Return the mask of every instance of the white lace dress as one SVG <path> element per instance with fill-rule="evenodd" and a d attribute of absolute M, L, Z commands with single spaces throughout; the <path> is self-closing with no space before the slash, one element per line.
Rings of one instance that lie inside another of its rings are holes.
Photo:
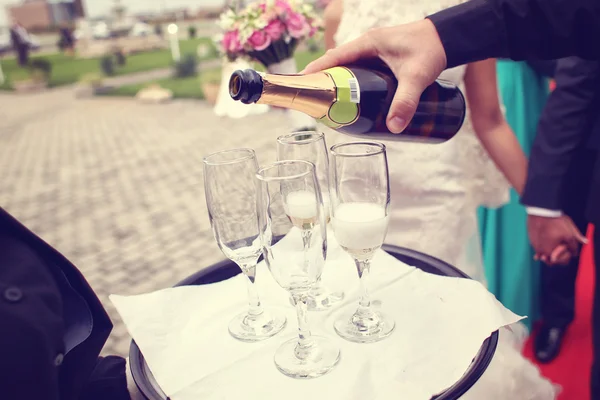
<path fill-rule="evenodd" d="M 482 281 L 484 277 L 475 210 L 481 205 L 498 206 L 507 201 L 509 185 L 487 155 L 473 131 L 468 113 L 464 125 L 455 138 L 443 144 L 427 145 L 416 143 L 387 143 L 392 195 L 392 211 L 390 227 L 386 242 L 426 252 L 456 266 L 473 278 Z M 391 26 L 421 19 L 425 16 L 459 2 L 461 0 L 344 0 L 344 13 L 336 37 L 338 44 L 350 41 L 373 27 Z M 462 88 L 466 65 L 443 71 L 441 78 L 452 81 Z"/>
<path fill-rule="evenodd" d="M 456 266 L 473 278 L 485 283 L 478 229 L 476 211 L 480 205 L 499 206 L 507 201 L 509 185 L 490 159 L 474 133 L 467 111 L 467 117 L 461 130 L 453 140 L 442 144 L 432 145 L 403 142 L 387 142 L 392 202 L 390 224 L 385 243 L 412 248 L 432 255 Z M 482 378 L 463 398 L 492 400 L 499 399 L 540 400 L 555 399 L 557 388 L 546 380 L 541 378 L 536 367 L 520 355 L 520 350 L 526 334 L 519 325 L 512 329 L 521 333 L 516 335 L 507 330 L 502 330 L 500 343 L 494 361 Z M 458 4 L 461 0 L 344 0 L 343 15 L 335 38 L 338 44 L 349 42 L 373 27 L 391 26 L 415 21 L 448 7 Z M 445 70 L 441 77 L 463 87 L 466 66 Z"/>

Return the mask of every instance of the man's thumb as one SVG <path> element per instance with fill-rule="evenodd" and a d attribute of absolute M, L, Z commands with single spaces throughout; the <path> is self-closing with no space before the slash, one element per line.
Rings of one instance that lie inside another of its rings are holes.
<path fill-rule="evenodd" d="M 571 218 L 567 217 L 566 216 L 566 221 L 571 230 L 574 237 L 575 237 L 576 241 L 583 244 L 587 244 L 589 242 L 588 241 L 585 235 L 581 233 L 581 232 L 572 220 Z"/>
<path fill-rule="evenodd" d="M 583 244 L 587 244 L 588 242 L 587 238 L 581 232 L 574 224 L 572 227 L 574 231 L 576 237 L 579 242 Z"/>
<path fill-rule="evenodd" d="M 425 87 L 413 81 L 408 77 L 398 79 L 400 80 L 387 117 L 387 125 L 389 130 L 393 133 L 401 133 L 406 127 L 414 115 L 421 95 Z"/>

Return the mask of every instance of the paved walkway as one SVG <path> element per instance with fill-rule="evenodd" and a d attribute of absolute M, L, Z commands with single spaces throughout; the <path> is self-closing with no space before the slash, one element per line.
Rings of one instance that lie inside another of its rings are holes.
<path fill-rule="evenodd" d="M 64 88 L 37 95 L 0 95 L 0 205 L 61 252 L 80 268 L 104 303 L 115 323 L 114 331 L 105 350 L 107 354 L 127 354 L 130 338 L 108 299 L 109 294 L 137 294 L 170 286 L 194 272 L 223 258 L 213 239 L 205 206 L 202 172 L 202 155 L 222 149 L 246 146 L 255 148 L 262 163 L 275 160 L 275 137 L 290 130 L 281 112 L 234 120 L 217 118 L 204 102 L 178 101 L 165 105 L 144 105 L 129 99 L 100 98 L 76 100 L 72 89 Z"/>
<path fill-rule="evenodd" d="M 104 79 L 104 85 L 111 87 L 118 87 L 127 85 L 131 85 L 167 78 L 173 75 L 173 68 L 164 68 L 162 69 L 158 69 L 119 76 L 107 78 Z M 220 67 L 222 63 L 220 59 L 215 59 L 211 60 L 201 61 L 199 65 L 199 71 L 214 69 Z"/>

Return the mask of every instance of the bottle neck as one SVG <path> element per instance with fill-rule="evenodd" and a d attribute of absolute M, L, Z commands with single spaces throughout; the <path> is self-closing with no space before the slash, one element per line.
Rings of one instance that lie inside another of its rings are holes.
<path fill-rule="evenodd" d="M 332 105 L 336 100 L 337 93 L 335 85 L 331 77 L 323 72 L 307 75 L 283 75 L 265 74 L 262 76 L 263 86 L 262 93 L 255 103 L 295 110 L 306 114 L 316 119 L 320 119 L 327 114 Z"/>

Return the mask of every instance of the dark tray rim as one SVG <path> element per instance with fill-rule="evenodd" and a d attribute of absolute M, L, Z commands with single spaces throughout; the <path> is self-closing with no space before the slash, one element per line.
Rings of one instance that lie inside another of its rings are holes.
<path fill-rule="evenodd" d="M 499 332 L 497 329 L 484 341 L 473 361 L 465 373 L 455 384 L 448 388 L 442 393 L 432 398 L 432 400 L 453 400 L 458 399 L 468 391 L 481 377 L 487 369 L 493 358 L 498 344 Z M 151 383 L 153 379 L 149 378 L 143 355 L 134 340 L 131 340 L 129 355 L 129 361 L 131 373 L 136 385 L 145 398 L 149 400 L 168 400 L 170 398 L 159 392 Z M 409 253 L 413 256 L 434 260 L 438 263 L 444 265 L 447 269 L 452 271 L 456 277 L 471 279 L 469 276 L 455 267 L 443 261 L 436 258 L 417 251 L 404 248 L 398 246 L 383 244 L 382 249 L 389 253 L 405 254 Z M 203 270 L 202 271 L 202 276 L 206 276 L 221 268 L 228 260 L 224 260 Z M 190 285 L 199 278 L 196 274 L 187 278 L 175 285 L 176 287 Z"/>

